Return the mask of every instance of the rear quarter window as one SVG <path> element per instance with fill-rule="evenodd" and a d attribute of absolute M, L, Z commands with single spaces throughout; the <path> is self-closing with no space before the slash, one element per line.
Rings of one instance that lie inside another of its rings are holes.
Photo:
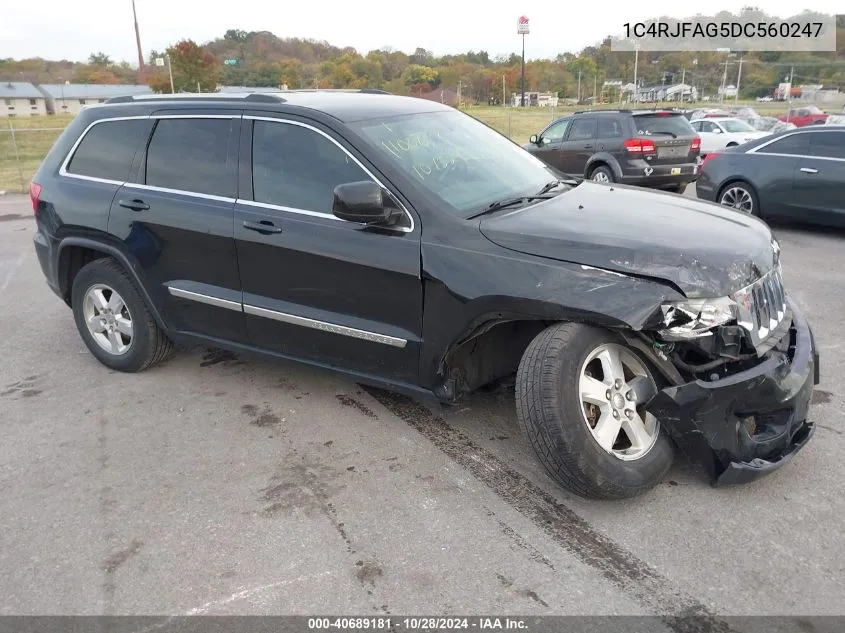
<path fill-rule="evenodd" d="M 103 121 L 90 127 L 75 150 L 66 169 L 71 174 L 112 181 L 123 182 L 127 180 L 136 151 L 142 140 L 146 139 L 150 126 L 149 120 L 144 119 L 135 120 Z"/>
<path fill-rule="evenodd" d="M 677 137 L 684 136 L 693 136 L 695 132 L 687 119 L 682 114 L 644 114 L 642 115 L 634 115 L 634 123 L 638 135 L 643 136 L 665 134 L 670 134 Z"/>

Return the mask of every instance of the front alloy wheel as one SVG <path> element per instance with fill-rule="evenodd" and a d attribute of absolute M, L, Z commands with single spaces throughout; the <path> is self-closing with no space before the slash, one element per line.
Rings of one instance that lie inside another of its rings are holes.
<path fill-rule="evenodd" d="M 656 418 L 645 409 L 658 391 L 657 380 L 648 363 L 618 335 L 602 328 L 574 323 L 559 323 L 544 329 L 528 346 L 519 365 L 515 391 L 518 417 L 539 459 L 552 477 L 572 492 L 590 498 L 618 499 L 635 496 L 657 485 L 671 466 L 674 456 L 672 445 Z"/>

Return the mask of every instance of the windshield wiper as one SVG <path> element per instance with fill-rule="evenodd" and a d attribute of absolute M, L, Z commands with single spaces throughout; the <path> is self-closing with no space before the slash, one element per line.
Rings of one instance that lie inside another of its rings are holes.
<path fill-rule="evenodd" d="M 473 219 L 483 215 L 497 211 L 504 208 L 540 199 L 549 199 L 555 196 L 537 194 L 537 195 L 509 198 L 493 202 L 488 205 L 479 211 L 467 217 L 466 219 Z"/>
<path fill-rule="evenodd" d="M 677 138 L 677 134 L 667 131 L 661 131 L 657 130 L 659 131 L 653 131 L 649 133 L 654 134 L 663 134 L 671 136 L 673 139 Z"/>
<path fill-rule="evenodd" d="M 571 186 L 576 186 L 580 183 L 578 181 L 569 179 L 565 179 L 561 180 L 555 180 L 551 181 L 542 187 L 535 195 L 541 195 L 545 194 L 559 186 L 563 184 Z"/>

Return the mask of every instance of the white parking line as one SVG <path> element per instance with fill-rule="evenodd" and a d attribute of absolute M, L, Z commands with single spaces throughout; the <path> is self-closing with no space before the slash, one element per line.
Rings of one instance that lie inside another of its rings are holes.
<path fill-rule="evenodd" d="M 21 267 L 25 258 L 25 255 L 21 255 L 15 260 L 10 262 L 8 261 L 4 261 L 0 262 L 0 274 L 5 269 L 5 273 L 2 278 L 2 282 L 0 282 L 0 294 L 7 288 L 18 269 Z"/>

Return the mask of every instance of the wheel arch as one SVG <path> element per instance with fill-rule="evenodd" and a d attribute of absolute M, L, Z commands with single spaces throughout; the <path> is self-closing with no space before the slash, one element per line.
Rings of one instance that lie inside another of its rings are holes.
<path fill-rule="evenodd" d="M 56 279 L 58 280 L 61 296 L 68 306 L 72 308 L 71 292 L 75 275 L 87 264 L 98 259 L 109 257 L 115 260 L 129 275 L 144 300 L 157 323 L 162 329 L 167 330 L 166 323 L 153 301 L 136 267 L 125 253 L 115 246 L 91 238 L 75 236 L 70 236 L 61 240 L 56 259 Z"/>
<path fill-rule="evenodd" d="M 615 157 L 611 154 L 606 152 L 599 152 L 590 157 L 585 165 L 584 174 L 584 178 L 589 178 L 593 170 L 600 166 L 605 166 L 609 168 L 613 174 L 615 179 L 618 181 L 622 178 L 622 169 Z"/>

